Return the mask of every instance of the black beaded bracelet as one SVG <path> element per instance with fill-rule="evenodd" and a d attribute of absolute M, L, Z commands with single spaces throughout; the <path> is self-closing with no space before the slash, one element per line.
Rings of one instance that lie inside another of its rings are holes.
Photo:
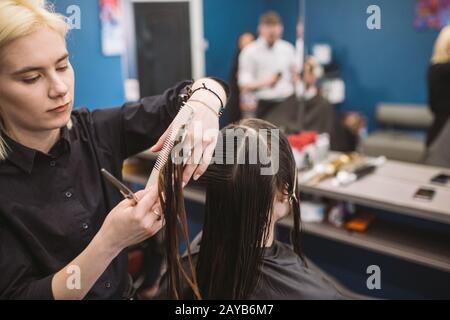
<path fill-rule="evenodd" d="M 219 99 L 221 106 L 220 111 L 219 109 L 218 115 L 219 117 L 223 115 L 225 108 L 222 100 L 218 94 L 212 90 L 207 87 L 206 87 L 205 83 L 202 83 L 203 86 L 193 90 L 189 87 L 188 90 L 188 98 L 189 98 L 196 92 L 200 90 L 206 90 L 212 93 Z"/>

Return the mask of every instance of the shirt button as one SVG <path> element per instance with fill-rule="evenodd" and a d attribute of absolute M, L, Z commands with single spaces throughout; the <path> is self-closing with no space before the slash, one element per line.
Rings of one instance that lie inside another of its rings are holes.
<path fill-rule="evenodd" d="M 86 230 L 90 227 L 89 226 L 87 223 L 83 223 L 82 226 L 83 229 Z"/>
<path fill-rule="evenodd" d="M 72 197 L 72 193 L 70 192 L 66 192 L 65 194 L 66 198 L 71 198 Z"/>
<path fill-rule="evenodd" d="M 50 165 L 51 167 L 55 167 L 56 166 L 56 162 L 54 161 L 50 161 Z"/>
<path fill-rule="evenodd" d="M 105 283 L 105 287 L 108 289 L 111 288 L 111 284 L 109 281 Z"/>

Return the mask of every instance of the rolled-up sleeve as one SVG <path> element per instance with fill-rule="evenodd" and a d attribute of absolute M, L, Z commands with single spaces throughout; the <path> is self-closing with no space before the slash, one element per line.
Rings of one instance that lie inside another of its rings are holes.
<path fill-rule="evenodd" d="M 43 271 L 36 269 L 31 257 L 18 239 L 4 226 L 0 225 L 0 299 L 47 300 L 53 300 L 52 281 L 54 274 L 42 275 Z"/>
<path fill-rule="evenodd" d="M 239 56 L 239 63 L 238 82 L 239 86 L 244 86 L 249 84 L 256 80 L 255 78 L 254 69 L 255 69 L 254 62 L 252 55 L 252 52 L 247 49 L 249 48 L 244 48 L 240 55 Z"/>

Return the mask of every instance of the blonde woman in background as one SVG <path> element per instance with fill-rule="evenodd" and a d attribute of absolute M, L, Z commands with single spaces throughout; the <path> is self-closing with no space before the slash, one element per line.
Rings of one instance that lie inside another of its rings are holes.
<path fill-rule="evenodd" d="M 195 89 L 204 83 L 226 103 L 226 92 L 219 82 L 208 78 L 194 83 L 184 82 L 166 91 L 163 95 L 145 98 L 138 102 L 127 104 L 122 107 L 90 111 L 84 107 L 73 111 L 74 95 L 74 72 L 70 63 L 65 38 L 68 29 L 63 17 L 51 11 L 43 0 L 0 0 L 0 299 L 114 299 L 129 298 L 130 284 L 127 272 L 127 247 L 149 238 L 161 228 L 163 221 L 156 209 L 157 192 L 155 188 L 137 193 L 140 202 L 135 206 L 130 200 L 123 200 L 118 190 L 103 181 L 99 169 L 105 168 L 120 179 L 122 164 L 127 157 L 145 150 L 154 144 L 153 151 L 161 149 L 169 126 L 178 110 L 180 92 L 189 84 Z M 211 111 L 219 110 L 220 104 L 216 96 L 206 90 L 200 90 L 193 94 L 194 121 L 201 121 L 204 130 L 218 130 L 218 116 Z M 206 169 L 217 141 L 194 141 L 200 144 L 204 161 L 198 166 L 193 163 L 185 168 L 183 180 L 186 184 L 192 174 L 199 177 Z M 192 137 L 193 128 L 188 134 Z"/>
<path fill-rule="evenodd" d="M 433 123 L 429 129 L 427 139 L 427 147 L 429 147 L 442 130 L 450 115 L 450 24 L 442 29 L 435 43 L 433 55 L 431 61 L 431 65 L 429 66 L 427 78 L 428 84 L 428 97 L 429 107 L 434 115 L 434 119 Z"/>

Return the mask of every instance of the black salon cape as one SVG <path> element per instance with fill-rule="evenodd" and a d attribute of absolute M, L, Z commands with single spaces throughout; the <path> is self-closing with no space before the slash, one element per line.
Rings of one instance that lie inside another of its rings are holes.
<path fill-rule="evenodd" d="M 278 241 L 274 241 L 273 245 L 265 249 L 261 271 L 261 278 L 255 290 L 249 297 L 250 300 L 340 300 L 345 298 L 337 289 L 334 284 L 323 275 L 319 269 L 307 267 L 297 254 L 288 245 Z M 157 296 L 157 299 L 167 299 L 167 278 L 164 274 L 161 281 L 160 291 Z M 193 245 L 191 249 L 194 263 L 196 263 L 198 257 L 199 247 Z M 192 299 L 191 290 L 186 285 L 186 289 L 183 293 L 183 299 Z M 185 270 L 189 270 L 186 257 L 183 261 L 185 266 Z"/>

